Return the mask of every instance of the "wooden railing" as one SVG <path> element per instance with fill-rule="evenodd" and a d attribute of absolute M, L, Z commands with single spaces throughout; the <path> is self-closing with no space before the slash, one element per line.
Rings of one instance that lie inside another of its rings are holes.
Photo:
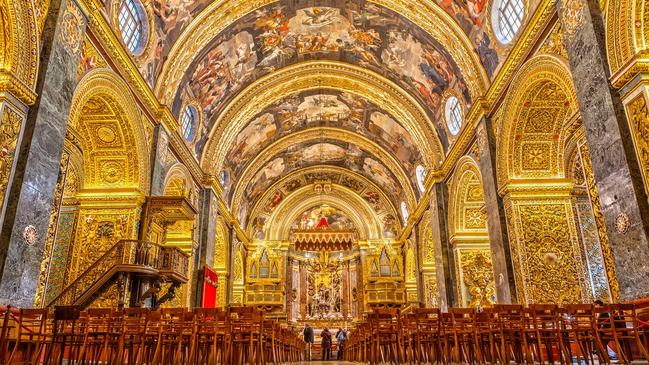
<path fill-rule="evenodd" d="M 93 295 L 99 291 L 105 283 L 119 273 L 136 274 L 142 274 L 161 277 L 162 280 L 169 280 L 182 283 L 187 282 L 188 262 L 188 255 L 176 247 L 166 247 L 150 242 L 131 240 L 121 240 L 114 245 L 61 292 L 58 296 L 49 303 L 48 307 L 59 305 L 85 305 L 92 299 Z"/>

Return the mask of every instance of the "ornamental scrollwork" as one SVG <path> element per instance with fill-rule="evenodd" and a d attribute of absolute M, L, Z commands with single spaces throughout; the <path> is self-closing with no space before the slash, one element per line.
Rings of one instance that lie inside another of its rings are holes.
<path fill-rule="evenodd" d="M 460 250 L 460 258 L 463 281 L 467 289 L 470 296 L 468 306 L 475 308 L 493 306 L 495 297 L 495 284 L 494 280 L 493 267 L 489 250 Z"/>
<path fill-rule="evenodd" d="M 12 170 L 18 139 L 22 125 L 22 119 L 20 115 L 8 107 L 5 107 L 2 118 L 2 124 L 0 128 L 0 207 L 4 202 L 5 196 Z"/>

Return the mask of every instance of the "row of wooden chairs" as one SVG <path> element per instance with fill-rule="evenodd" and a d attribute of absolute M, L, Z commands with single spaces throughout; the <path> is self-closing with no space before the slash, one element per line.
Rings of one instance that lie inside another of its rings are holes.
<path fill-rule="evenodd" d="M 100 308 L 81 311 L 75 308 L 56 308 L 53 314 L 48 309 L 18 309 L 1 307 L 3 318 L 0 340 L 0 364 L 186 364 L 273 364 L 302 361 L 306 346 L 296 330 L 272 320 L 265 319 L 262 312 L 252 307 L 230 307 L 225 309 L 207 308 L 174 308 L 155 310 L 140 308 L 128 308 L 124 310 Z"/>
<path fill-rule="evenodd" d="M 570 305 L 563 307 L 552 305 L 530 305 L 527 309 L 520 305 L 498 305 L 478 311 L 471 308 L 452 308 L 444 313 L 435 308 L 418 308 L 402 314 L 397 309 L 380 309 L 372 313 L 350 333 L 344 355 L 346 360 L 373 364 L 386 362 L 395 364 L 426 363 L 507 364 L 511 362 L 531 364 L 596 364 L 611 364 L 608 347 L 615 350 L 619 362 L 628 363 L 635 359 L 649 361 L 649 322 L 643 319 L 649 309 L 649 303 L 641 304 L 620 304 L 597 307 L 587 304 Z"/>

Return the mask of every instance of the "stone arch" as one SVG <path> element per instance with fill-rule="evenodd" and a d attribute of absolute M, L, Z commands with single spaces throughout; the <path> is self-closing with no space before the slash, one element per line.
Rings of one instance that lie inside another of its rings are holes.
<path fill-rule="evenodd" d="M 304 211 L 314 205 L 326 203 L 344 212 L 351 219 L 358 231 L 359 239 L 364 240 L 381 239 L 383 231 L 381 221 L 367 201 L 349 189 L 333 183 L 329 194 L 314 194 L 313 185 L 307 185 L 298 189 L 285 199 L 271 215 L 266 222 L 267 229 L 266 234 L 266 240 L 286 240 L 289 236 L 291 225 L 299 216 Z"/>
<path fill-rule="evenodd" d="M 462 305 L 469 306 L 491 306 L 495 301 L 495 285 L 493 267 L 491 260 L 491 252 L 487 227 L 486 210 L 484 204 L 484 195 L 481 175 L 476 161 L 471 156 L 463 156 L 457 163 L 456 169 L 450 182 L 448 219 L 451 244 L 454 248 L 458 278 L 457 289 Z"/>
<path fill-rule="evenodd" d="M 38 25 L 33 1 L 22 1 L 0 0 L 0 51 L 0 74 L 6 79 L 3 83 L 18 99 L 29 105 L 33 104 L 36 97 L 34 93 L 38 68 L 39 47 L 38 36 Z"/>
<path fill-rule="evenodd" d="M 649 54 L 649 19 L 646 15 L 649 11 L 649 2 L 645 0 L 609 0 L 606 5 L 605 25 L 606 29 L 606 44 L 609 67 L 614 79 L 617 79 L 617 73 L 624 69 L 626 77 L 613 83 L 617 86 L 621 86 L 632 78 L 635 74 L 634 70 L 639 71 L 646 67 Z M 630 70 L 625 70 L 632 58 L 637 60 Z"/>
<path fill-rule="evenodd" d="M 498 145 L 500 146 L 497 157 L 499 182 L 501 186 L 510 179 L 551 178 L 561 178 L 565 176 L 564 153 L 565 136 L 568 131 L 564 126 L 565 120 L 576 113 L 578 107 L 571 77 L 565 61 L 551 55 L 542 55 L 533 58 L 523 65 L 512 82 L 503 109 L 504 118 Z"/>
<path fill-rule="evenodd" d="M 189 170 L 182 164 L 176 162 L 169 170 L 165 178 L 164 187 L 164 195 L 179 196 L 187 197 L 191 202 L 196 193 L 193 189 L 192 179 Z"/>
<path fill-rule="evenodd" d="M 458 161 L 456 169 L 450 182 L 449 197 L 449 229 L 451 237 L 465 233 L 487 235 L 486 212 L 484 208 L 484 195 L 481 175 L 476 162 L 470 156 L 464 156 Z"/>
<path fill-rule="evenodd" d="M 105 70 L 92 70 L 82 79 L 75 91 L 71 108 L 69 128 L 78 133 L 83 148 L 84 164 L 83 188 L 119 187 L 136 189 L 143 193 L 147 193 L 150 186 L 149 162 L 146 141 L 146 136 L 139 113 L 139 109 L 130 94 L 123 92 L 129 88 L 114 72 Z"/>

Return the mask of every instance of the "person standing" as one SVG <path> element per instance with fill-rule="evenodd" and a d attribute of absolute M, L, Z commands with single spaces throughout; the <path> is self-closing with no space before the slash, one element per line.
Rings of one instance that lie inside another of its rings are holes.
<path fill-rule="evenodd" d="M 325 327 L 321 333 L 320 336 L 321 336 L 322 358 L 323 361 L 330 360 L 331 356 L 332 337 L 331 334 L 326 327 Z"/>
<path fill-rule="evenodd" d="M 306 342 L 306 361 L 311 361 L 311 354 L 312 346 L 314 342 L 314 333 L 312 327 L 307 323 L 306 322 L 305 327 L 303 333 L 305 344 Z"/>
<path fill-rule="evenodd" d="M 347 339 L 347 333 L 341 328 L 340 327 L 335 336 L 337 340 L 337 360 L 343 360 L 343 353 L 345 345 L 345 343 Z"/>

